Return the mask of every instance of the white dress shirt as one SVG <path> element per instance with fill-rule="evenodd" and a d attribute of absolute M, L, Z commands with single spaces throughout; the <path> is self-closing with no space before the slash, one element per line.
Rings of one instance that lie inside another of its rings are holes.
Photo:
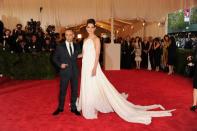
<path fill-rule="evenodd" d="M 71 56 L 71 52 L 69 46 L 69 42 L 67 40 L 66 42 L 66 46 L 70 56 Z M 73 54 L 74 53 L 74 49 L 73 42 L 70 42 L 71 43 L 72 53 Z"/>

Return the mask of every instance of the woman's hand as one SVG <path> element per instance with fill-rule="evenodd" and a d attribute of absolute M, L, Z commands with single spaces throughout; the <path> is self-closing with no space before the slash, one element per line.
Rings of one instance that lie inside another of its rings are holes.
<path fill-rule="evenodd" d="M 92 76 L 95 76 L 96 74 L 96 68 L 93 68 L 92 72 Z"/>

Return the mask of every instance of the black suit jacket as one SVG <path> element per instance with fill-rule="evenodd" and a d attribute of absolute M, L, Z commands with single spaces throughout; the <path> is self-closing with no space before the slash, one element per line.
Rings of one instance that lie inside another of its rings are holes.
<path fill-rule="evenodd" d="M 60 71 L 60 76 L 63 77 L 73 76 L 77 77 L 78 73 L 77 61 L 77 57 L 79 53 L 79 46 L 77 44 L 73 43 L 74 48 L 74 52 L 72 56 L 70 56 L 66 46 L 66 43 L 64 42 L 62 43 L 61 44 L 57 46 L 56 50 L 53 56 L 53 62 L 59 67 Z M 61 69 L 61 64 L 68 64 L 68 65 L 65 69 Z"/>

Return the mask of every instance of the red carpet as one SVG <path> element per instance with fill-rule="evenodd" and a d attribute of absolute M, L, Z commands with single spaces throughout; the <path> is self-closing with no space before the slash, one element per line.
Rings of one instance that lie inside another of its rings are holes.
<path fill-rule="evenodd" d="M 167 109 L 178 109 L 173 113 L 173 117 L 153 118 L 151 125 L 145 125 L 125 122 L 114 113 L 104 114 L 100 113 L 98 119 L 94 120 L 87 120 L 82 117 L 75 116 L 68 110 L 69 94 L 67 97 L 65 111 L 62 115 L 55 117 L 50 114 L 56 109 L 59 84 L 59 79 L 51 80 L 29 80 L 23 81 L 11 80 L 1 83 L 0 88 L 0 131 L 144 131 L 142 130 L 151 131 L 197 131 L 197 116 L 196 112 L 190 112 L 189 107 L 192 103 L 192 80 L 178 75 L 170 76 L 163 73 L 144 71 L 142 70 L 138 71 L 136 70 L 128 71 L 122 70 L 124 71 L 110 71 L 105 73 L 114 86 L 121 92 L 123 91 L 129 93 L 129 100 L 136 104 L 147 105 L 160 103 Z"/>

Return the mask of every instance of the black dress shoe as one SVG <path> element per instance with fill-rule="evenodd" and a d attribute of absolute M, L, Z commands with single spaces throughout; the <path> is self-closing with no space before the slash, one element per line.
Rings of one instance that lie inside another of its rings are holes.
<path fill-rule="evenodd" d="M 192 111 L 195 111 L 197 108 L 196 104 L 195 106 L 190 107 L 191 112 Z"/>
<path fill-rule="evenodd" d="M 63 112 L 63 110 L 58 108 L 58 109 L 53 112 L 53 114 L 54 116 L 59 114 L 59 113 Z"/>
<path fill-rule="evenodd" d="M 77 109 L 71 109 L 71 112 L 78 116 L 82 115 L 81 114 L 78 110 L 77 112 Z"/>

